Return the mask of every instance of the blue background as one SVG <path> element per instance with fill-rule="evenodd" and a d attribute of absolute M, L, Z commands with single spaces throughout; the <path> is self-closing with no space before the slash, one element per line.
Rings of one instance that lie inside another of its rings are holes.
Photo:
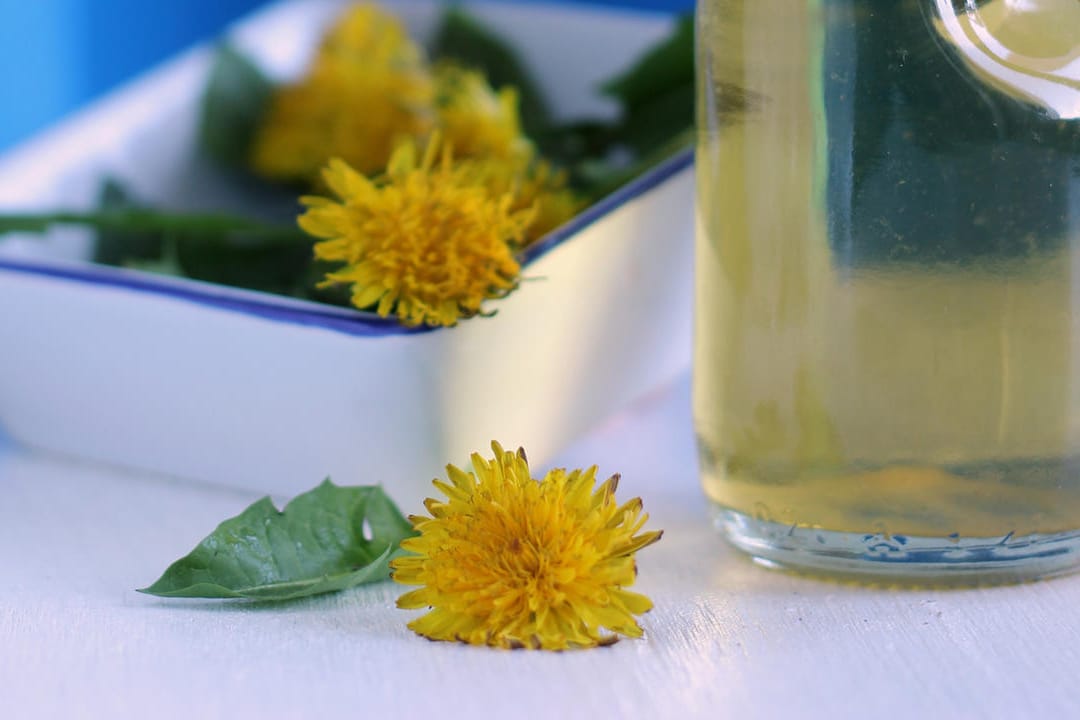
<path fill-rule="evenodd" d="M 181 50 L 215 35 L 229 22 L 262 5 L 268 0 L 0 0 L 0 152 L 115 86 Z M 694 0 L 589 0 L 593 4 L 671 11 L 691 10 Z"/>

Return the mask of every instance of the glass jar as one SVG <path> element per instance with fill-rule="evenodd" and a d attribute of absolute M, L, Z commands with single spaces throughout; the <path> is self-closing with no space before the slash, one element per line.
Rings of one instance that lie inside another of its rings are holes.
<path fill-rule="evenodd" d="M 698 0 L 698 216 L 694 409 L 703 483 L 720 529 L 736 546 L 767 562 L 829 572 L 931 579 L 966 577 L 1013 580 L 1060 572 L 1080 565 L 1080 2 L 1076 0 Z"/>

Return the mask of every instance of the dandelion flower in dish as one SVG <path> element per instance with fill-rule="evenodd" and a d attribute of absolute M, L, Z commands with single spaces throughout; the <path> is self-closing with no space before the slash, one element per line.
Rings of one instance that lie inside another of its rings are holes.
<path fill-rule="evenodd" d="M 482 312 L 484 301 L 502 297 L 517 287 L 520 267 L 514 253 L 534 215 L 532 210 L 514 210 L 512 195 L 493 196 L 453 160 L 452 151 L 435 137 L 420 157 L 415 142 L 402 143 L 390 160 L 385 175 L 374 179 L 366 177 L 341 160 L 332 160 L 324 172 L 325 183 L 337 199 L 317 196 L 301 198 L 308 209 L 298 220 L 302 230 L 322 240 L 314 245 L 316 258 L 345 265 L 326 276 L 325 284 L 347 284 L 352 286 L 352 303 L 360 309 L 372 307 L 383 317 L 395 314 L 405 325 L 447 326 Z"/>
<path fill-rule="evenodd" d="M 394 147 L 403 139 L 424 137 L 433 130 L 433 83 L 420 49 L 409 39 L 399 20 L 371 5 L 361 5 L 348 12 L 327 35 L 307 74 L 298 82 L 280 87 L 274 94 L 267 113 L 255 137 L 251 158 L 253 171 L 272 180 L 310 182 L 318 178 L 319 171 L 331 157 L 340 157 L 362 173 L 373 173 L 384 167 Z"/>

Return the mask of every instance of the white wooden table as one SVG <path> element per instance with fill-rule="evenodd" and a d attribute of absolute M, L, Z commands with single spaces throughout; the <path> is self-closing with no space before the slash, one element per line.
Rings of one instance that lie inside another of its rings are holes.
<path fill-rule="evenodd" d="M 605 424 L 562 455 L 559 465 L 599 464 L 602 472 L 623 472 L 620 495 L 640 494 L 665 539 L 640 554 L 638 589 L 652 597 L 657 608 L 643 618 L 647 638 L 601 649 L 563 653 L 512 652 L 425 641 L 405 629 L 410 614 L 393 607 L 400 589 L 391 582 L 283 605 L 157 599 L 135 593 L 221 521 L 256 499 L 251 494 L 32 454 L 9 443 L 0 445 L 0 715 L 9 718 L 413 718 L 657 718 L 977 718 L 1080 717 L 1080 576 L 1010 587 L 945 591 L 905 591 L 834 584 L 763 570 L 720 542 L 711 529 L 697 482 L 689 412 L 689 380 L 684 378 Z"/>

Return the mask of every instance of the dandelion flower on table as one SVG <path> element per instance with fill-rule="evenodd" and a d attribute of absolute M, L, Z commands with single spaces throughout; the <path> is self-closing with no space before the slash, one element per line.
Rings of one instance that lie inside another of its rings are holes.
<path fill-rule="evenodd" d="M 520 267 L 514 253 L 534 215 L 533 210 L 514 210 L 512 195 L 495 196 L 472 179 L 466 169 L 454 164 L 451 149 L 435 137 L 429 142 L 420 160 L 415 142 L 404 142 L 391 156 L 385 175 L 374 180 L 360 174 L 342 160 L 332 160 L 324 172 L 324 181 L 337 199 L 315 196 L 301 199 L 308 209 L 298 220 L 302 230 L 322 240 L 313 246 L 317 259 L 343 263 L 344 267 L 327 275 L 325 284 L 347 284 L 352 286 L 352 303 L 359 308 L 373 307 L 383 317 L 394 313 L 404 325 L 453 325 L 461 318 L 480 314 L 485 300 L 503 297 L 517 287 Z"/>
<path fill-rule="evenodd" d="M 307 74 L 300 81 L 278 88 L 253 142 L 251 165 L 256 173 L 273 180 L 312 182 L 330 157 L 340 157 L 361 172 L 373 173 L 384 167 L 393 149 L 402 139 L 425 137 L 434 128 L 432 79 L 420 48 L 410 40 L 400 20 L 372 5 L 358 5 L 342 16 L 326 35 Z"/>
<path fill-rule="evenodd" d="M 635 617 L 653 607 L 649 598 L 625 589 L 636 580 L 634 553 L 660 539 L 660 531 L 641 531 L 647 519 L 639 497 L 620 505 L 614 500 L 618 475 L 596 486 L 596 466 L 583 471 L 550 470 L 539 482 L 531 477 L 524 451 L 508 452 L 493 442 L 494 459 L 472 455 L 473 473 L 448 465 L 449 482 L 434 481 L 447 500 L 428 499 L 424 504 L 431 515 L 410 517 L 418 536 L 402 541 L 402 549 L 412 552 L 391 562 L 395 581 L 420 587 L 399 597 L 399 608 L 430 610 L 408 626 L 426 638 L 500 647 L 560 650 L 610 644 L 620 635 L 640 637 L 643 632 Z"/>

